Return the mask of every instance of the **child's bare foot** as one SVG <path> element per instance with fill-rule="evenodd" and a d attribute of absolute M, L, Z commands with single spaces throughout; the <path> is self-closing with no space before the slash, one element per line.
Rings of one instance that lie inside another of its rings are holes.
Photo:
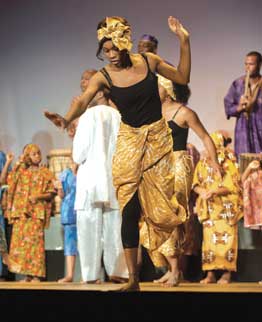
<path fill-rule="evenodd" d="M 216 283 L 216 280 L 212 278 L 207 277 L 203 279 L 199 282 L 202 284 L 207 284 Z"/>
<path fill-rule="evenodd" d="M 26 276 L 25 278 L 20 280 L 19 282 L 23 282 L 21 283 L 26 282 L 32 282 L 30 281 L 34 278 L 31 276 Z"/>
<path fill-rule="evenodd" d="M 34 277 L 31 279 L 31 282 L 36 283 L 42 282 L 41 281 L 39 277 Z"/>
<path fill-rule="evenodd" d="M 152 281 L 155 283 L 165 283 L 168 279 L 171 273 L 169 270 L 160 278 Z"/>
<path fill-rule="evenodd" d="M 217 282 L 219 284 L 229 284 L 231 281 L 231 272 L 225 272 Z"/>
<path fill-rule="evenodd" d="M 58 280 L 58 283 L 69 283 L 73 282 L 73 278 L 68 276 L 65 277 Z"/>
<path fill-rule="evenodd" d="M 199 282 L 202 284 L 207 284 L 216 283 L 216 279 L 214 273 L 212 272 L 208 272 L 207 276 L 205 276 L 207 277 L 203 279 Z"/>

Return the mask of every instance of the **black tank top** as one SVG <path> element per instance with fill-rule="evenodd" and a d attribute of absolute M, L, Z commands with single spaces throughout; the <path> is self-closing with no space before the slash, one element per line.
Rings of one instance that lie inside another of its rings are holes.
<path fill-rule="evenodd" d="M 189 129 L 187 128 L 180 127 L 174 120 L 175 117 L 178 112 L 182 106 L 182 104 L 177 110 L 174 115 L 170 121 L 168 121 L 168 124 L 172 131 L 173 145 L 173 151 L 177 151 L 186 150 L 187 141 L 188 137 L 188 133 Z"/>
<path fill-rule="evenodd" d="M 145 78 L 137 83 L 133 85 L 126 87 L 118 87 L 113 85 L 111 78 L 109 74 L 105 68 L 100 70 L 107 80 L 110 86 L 110 92 L 109 97 L 117 107 L 121 115 L 123 123 L 127 124 L 133 127 L 140 127 L 143 125 L 150 124 L 159 120 L 162 118 L 161 105 L 158 89 L 158 81 L 157 77 L 150 69 L 148 61 L 146 56 L 142 55 L 145 60 L 147 67 L 147 74 Z"/>

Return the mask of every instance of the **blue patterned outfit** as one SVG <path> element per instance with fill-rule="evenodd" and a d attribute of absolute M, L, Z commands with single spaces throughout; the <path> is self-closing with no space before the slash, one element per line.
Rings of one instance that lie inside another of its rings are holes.
<path fill-rule="evenodd" d="M 71 169 L 66 169 L 60 174 L 59 178 L 62 184 L 63 189 L 64 193 L 64 197 L 61 204 L 61 223 L 64 229 L 64 256 L 72 256 L 77 255 L 77 241 L 76 218 L 76 212 L 74 209 L 75 198 L 76 188 L 76 177 Z"/>

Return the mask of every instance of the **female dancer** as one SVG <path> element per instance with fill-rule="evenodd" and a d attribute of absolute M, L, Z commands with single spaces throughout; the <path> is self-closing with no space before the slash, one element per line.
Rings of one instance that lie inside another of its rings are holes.
<path fill-rule="evenodd" d="M 174 256 L 179 249 L 179 242 L 173 241 L 178 237 L 177 228 L 186 218 L 186 212 L 183 206 L 179 205 L 176 198 L 172 198 L 174 193 L 172 168 L 174 163 L 171 132 L 161 112 L 161 103 L 158 91 L 157 73 L 171 80 L 181 84 L 188 84 L 190 76 L 191 62 L 189 35 L 179 21 L 173 17 L 168 18 L 169 29 L 177 36 L 180 42 L 180 60 L 177 68 L 165 63 L 163 59 L 151 52 L 144 55 L 130 53 L 132 46 L 131 37 L 131 31 L 129 23 L 123 17 L 107 17 L 98 24 L 97 32 L 99 43 L 97 56 L 100 57 L 101 52 L 110 63 L 92 77 L 86 90 L 80 98 L 72 103 L 65 117 L 46 111 L 45 114 L 57 127 L 66 128 L 70 122 L 81 115 L 97 92 L 102 89 L 107 89 L 110 98 L 117 107 L 122 117 L 122 121 L 118 136 L 118 140 L 113 162 L 113 178 L 118 200 L 123 217 L 121 233 L 129 275 L 128 285 L 122 290 L 127 291 L 139 290 L 139 285 L 137 263 L 137 252 L 139 241 L 139 221 L 141 212 L 147 225 L 149 237 L 148 246 L 151 251 L 157 250 L 169 264 L 171 268 L 171 274 L 170 281 L 178 278 L 179 273 L 174 264 Z M 167 285 L 176 285 L 171 282 Z"/>
<path fill-rule="evenodd" d="M 193 130 L 201 140 L 210 158 L 213 169 L 219 169 L 219 165 L 217 160 L 216 149 L 212 140 L 199 118 L 196 112 L 189 108 L 187 105 L 191 92 L 188 85 L 181 85 L 170 81 L 161 76 L 158 76 L 159 87 L 159 91 L 162 103 L 162 113 L 172 131 L 173 143 L 173 147 L 175 162 L 174 172 L 175 176 L 174 181 L 174 188 L 176 199 L 187 211 L 187 220 L 180 228 L 181 240 L 184 240 L 183 247 L 183 251 L 180 255 L 191 253 L 195 246 L 194 243 L 198 242 L 195 226 L 194 215 L 190 215 L 190 197 L 194 171 L 193 160 L 187 150 L 187 142 L 189 129 Z M 154 282 L 167 283 L 170 273 L 169 269 L 165 275 Z M 160 266 L 164 266 L 164 262 L 155 261 L 155 265 Z M 179 255 L 181 264 L 183 257 Z"/>

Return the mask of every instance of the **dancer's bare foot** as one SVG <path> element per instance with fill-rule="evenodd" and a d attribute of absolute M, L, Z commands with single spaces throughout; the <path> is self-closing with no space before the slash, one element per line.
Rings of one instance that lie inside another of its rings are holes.
<path fill-rule="evenodd" d="M 170 272 L 170 273 L 167 280 L 163 284 L 164 287 L 174 287 L 179 285 L 180 279 L 180 272 L 173 272 L 175 273 Z"/>
<path fill-rule="evenodd" d="M 205 276 L 207 277 L 203 279 L 199 282 L 202 284 L 207 284 L 216 283 L 216 279 L 214 273 L 212 272 L 208 272 L 207 276 Z"/>
<path fill-rule="evenodd" d="M 123 292 L 127 292 L 140 291 L 139 280 L 137 274 L 130 274 L 129 279 L 126 285 L 119 289 L 118 291 Z"/>
<path fill-rule="evenodd" d="M 231 281 L 231 272 L 227 272 L 223 273 L 221 277 L 217 282 L 219 284 L 229 284 Z"/>
<path fill-rule="evenodd" d="M 168 279 L 171 273 L 169 270 L 160 278 L 152 281 L 155 283 L 161 283 L 159 284 L 164 283 L 168 280 Z"/>
<path fill-rule="evenodd" d="M 123 292 L 127 292 L 140 291 L 140 287 L 138 282 L 131 282 L 129 281 L 126 285 L 118 290 L 119 291 Z"/>
<path fill-rule="evenodd" d="M 68 276 L 65 276 L 65 277 L 58 280 L 58 283 L 69 283 L 73 282 L 73 278 Z"/>

